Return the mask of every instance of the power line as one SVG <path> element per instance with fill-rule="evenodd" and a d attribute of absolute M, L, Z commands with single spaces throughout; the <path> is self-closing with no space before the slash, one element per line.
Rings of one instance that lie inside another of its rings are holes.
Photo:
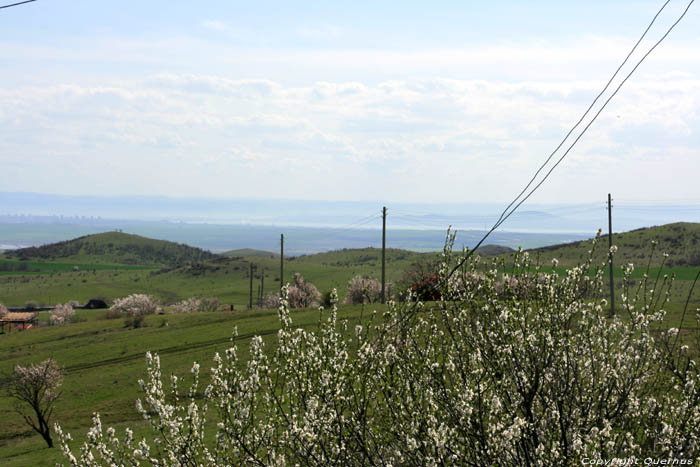
<path fill-rule="evenodd" d="M 627 62 L 652 26 L 660 14 L 671 0 L 667 0 L 653 18 L 643 33 L 628 54 L 624 60 L 616 70 L 608 81 L 603 89 L 595 98 L 580 118 L 572 127 L 556 148 L 552 152 L 542 165 L 541 165 L 527 184 L 514 200 L 507 206 L 501 214 L 497 222 L 501 221 L 508 211 L 528 189 L 555 154 L 564 144 L 569 137 L 585 118 L 594 106 L 609 87 L 614 79 Z"/>
<path fill-rule="evenodd" d="M 336 227 L 330 227 L 331 229 L 342 230 L 348 230 L 353 229 L 368 223 L 376 219 L 381 217 L 381 214 L 376 213 L 365 217 L 348 224 L 342 226 Z"/>
<path fill-rule="evenodd" d="M 684 17 L 695 0 L 690 1 L 680 17 L 673 23 L 662 37 L 647 51 L 606 100 L 590 121 L 543 178 L 522 200 L 518 201 L 523 194 L 527 191 L 539 174 L 549 162 L 553 156 L 561 147 L 574 130 L 578 126 L 601 96 L 606 90 L 649 30 L 670 0 L 667 0 L 658 11 L 640 38 L 622 63 L 615 72 L 599 95 L 594 100 L 581 118 L 570 131 L 532 178 L 518 196 L 508 205 L 492 228 L 486 233 L 473 249 L 468 252 L 451 271 L 447 277 L 451 277 L 454 273 L 490 235 L 494 231 L 506 220 L 547 180 L 555 168 L 559 165 L 590 127 L 607 105 L 636 70 L 651 53 L 668 35 Z"/>
<path fill-rule="evenodd" d="M 0 6 L 0 9 L 3 9 L 12 7 L 24 4 L 29 3 L 36 1 L 37 0 L 26 0 L 24 1 L 12 4 L 4 5 L 5 6 Z"/>
<path fill-rule="evenodd" d="M 553 171 L 563 160 L 588 129 L 594 122 L 607 105 L 641 64 L 650 54 L 668 35 L 681 20 L 685 15 L 690 7 L 695 1 L 691 0 L 681 16 L 671 26 L 667 31 L 644 55 L 620 83 L 610 96 L 606 100 L 590 121 L 563 154 L 551 168 L 540 182 L 504 217 L 496 224 L 495 229 L 499 226 L 543 184 Z M 668 1 L 662 6 L 662 10 L 666 5 Z M 655 19 L 661 11 L 653 18 Z"/>

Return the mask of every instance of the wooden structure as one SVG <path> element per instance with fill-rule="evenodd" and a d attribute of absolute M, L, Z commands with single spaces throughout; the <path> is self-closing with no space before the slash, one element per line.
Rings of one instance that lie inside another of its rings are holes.
<path fill-rule="evenodd" d="M 5 332 L 6 325 L 9 333 L 12 329 L 19 330 L 30 329 L 38 326 L 38 313 L 34 312 L 9 312 L 0 318 L 0 332 Z"/>

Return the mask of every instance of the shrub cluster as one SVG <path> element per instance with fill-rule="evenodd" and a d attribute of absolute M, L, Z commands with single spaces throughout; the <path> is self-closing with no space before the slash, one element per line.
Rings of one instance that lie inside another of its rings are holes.
<path fill-rule="evenodd" d="M 385 315 L 374 314 L 351 330 L 337 317 L 336 307 L 320 313 L 318 329 L 294 328 L 287 303 L 291 287 L 284 288 L 279 310 L 280 326 L 275 347 L 268 350 L 261 337 L 252 338 L 248 361 L 241 361 L 235 344 L 222 355 L 216 354 L 207 387 L 199 388 L 200 364 L 193 364 L 191 389 L 184 392 L 175 376 L 164 382 L 158 355 L 147 354 L 147 378 L 140 382 L 143 394 L 136 407 L 158 435 L 156 441 L 136 441 L 130 429 L 120 438 L 112 428 L 103 431 L 98 414 L 80 452 L 70 446 L 70 437 L 58 429 L 63 451 L 73 465 L 93 465 L 96 459 L 117 464 L 180 465 L 183 458 L 192 464 L 221 465 L 578 465 L 595 459 L 681 459 L 700 463 L 700 372 L 675 328 L 659 333 L 672 282 L 669 278 L 645 279 L 634 289 L 628 284 L 632 268 L 627 266 L 621 314 L 610 316 L 604 293 L 603 268 L 592 266 L 592 259 L 562 275 L 544 272 L 530 263 L 526 254 L 516 255 L 514 268 L 506 272 L 472 258 L 449 279 L 448 273 L 456 262 L 448 242 L 439 274 L 442 299 L 430 308 L 419 301 L 390 302 Z M 217 426 L 206 424 L 209 409 L 216 410 Z"/>

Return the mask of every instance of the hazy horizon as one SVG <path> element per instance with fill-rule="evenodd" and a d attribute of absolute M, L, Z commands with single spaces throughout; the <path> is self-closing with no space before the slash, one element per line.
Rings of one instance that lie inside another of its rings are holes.
<path fill-rule="evenodd" d="M 280 233 L 296 232 L 296 241 L 290 236 L 289 254 L 301 254 L 340 249 L 380 245 L 381 204 L 361 201 L 210 199 L 206 198 L 150 196 L 72 196 L 31 193 L 0 193 L 0 249 L 34 246 L 107 230 L 122 229 L 131 233 L 185 243 L 218 252 L 238 248 L 277 249 Z M 506 205 L 494 203 L 387 203 L 387 227 L 390 247 L 427 251 L 441 249 L 448 226 L 458 231 L 458 245 L 473 246 L 498 217 Z M 603 200 L 597 203 L 565 204 L 525 204 L 486 242 L 513 247 L 533 247 L 591 238 L 599 228 L 607 232 L 607 211 Z M 681 221 L 700 222 L 700 204 L 641 204 L 613 198 L 613 231 L 618 232 Z"/>

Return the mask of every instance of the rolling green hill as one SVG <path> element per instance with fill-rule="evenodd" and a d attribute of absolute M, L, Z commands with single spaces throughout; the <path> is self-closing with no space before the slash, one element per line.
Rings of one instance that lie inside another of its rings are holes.
<path fill-rule="evenodd" d="M 492 256 L 513 253 L 516 251 L 509 247 L 500 245 L 488 244 L 489 245 L 484 245 L 480 247 L 476 250 L 476 254 L 477 253 L 484 256 Z"/>
<path fill-rule="evenodd" d="M 48 326 L 20 333 L 5 334 L 0 337 L 0 375 L 9 373 L 14 365 L 36 362 L 49 357 L 55 358 L 66 370 L 62 399 L 58 403 L 54 419 L 74 435 L 77 443 L 83 440 L 93 411 L 101 412 L 104 425 L 115 425 L 120 432 L 127 425 L 136 427 L 136 438 L 154 436 L 134 408 L 134 400 L 141 395 L 136 381 L 144 376 L 143 354 L 148 350 L 161 354 L 164 373 L 186 378 L 193 361 L 201 362 L 207 368 L 215 351 L 223 352 L 230 344 L 231 330 L 237 325 L 242 361 L 246 361 L 250 336 L 261 335 L 269 349 L 274 347 L 279 324 L 275 310 L 264 310 L 148 316 L 144 328 L 127 329 L 122 320 L 107 319 L 106 311 L 78 310 L 79 322 L 66 326 Z M 265 290 L 269 292 L 279 288 L 279 258 L 273 254 L 226 258 L 181 245 L 119 233 L 106 233 L 73 240 L 79 246 L 27 249 L 42 252 L 21 261 L 14 251 L 10 261 L 0 256 L 0 262 L 28 264 L 27 269 L 0 274 L 0 302 L 15 306 L 29 300 L 51 304 L 76 299 L 82 302 L 93 296 L 118 297 L 137 292 L 157 295 L 167 303 L 192 296 L 217 296 L 224 303 L 246 304 L 248 300 L 250 264 L 254 264 L 254 287 L 258 286 L 263 275 Z M 696 270 L 689 267 L 699 251 L 700 224 L 678 223 L 614 235 L 614 242 L 619 248 L 616 265 L 631 261 L 646 265 L 652 239 L 659 242 L 653 264 L 660 264 L 661 252 L 667 251 L 673 268 L 679 272 Z M 299 272 L 323 292 L 337 286 L 342 301 L 347 281 L 355 274 L 379 276 L 381 269 L 381 250 L 375 248 L 349 249 L 292 258 L 285 262 L 284 282 L 291 282 L 294 273 Z M 11 399 L 0 397 L 0 412 L 4 420 L 0 427 L 0 464 L 18 466 L 51 465 L 64 461 L 58 449 L 46 449 L 40 437 L 33 433 L 13 411 Z M 544 263 L 556 256 L 563 266 L 579 263 L 590 248 L 590 241 L 530 250 Z M 438 257 L 435 253 L 418 253 L 390 248 L 387 252 L 387 278 L 395 282 L 412 262 Z M 348 320 L 350 331 L 370 309 L 384 310 L 383 305 L 341 306 L 340 317 Z M 685 294 L 684 289 L 673 295 L 666 321 L 667 326 L 680 327 Z M 292 315 L 295 326 L 312 327 L 317 325 L 319 315 L 317 310 L 295 310 Z M 595 260 L 605 261 L 607 238 L 602 238 Z M 689 285 L 693 280 L 679 276 L 679 287 Z M 104 247 L 104 258 L 95 252 Z M 206 370 L 203 375 L 203 385 L 208 379 Z M 39 317 L 46 322 L 48 312 Z M 82 265 L 75 271 L 72 264 Z"/>
<path fill-rule="evenodd" d="M 217 255 L 197 248 L 162 240 L 158 240 L 120 232 L 106 232 L 104 233 L 84 236 L 72 240 L 35 247 L 24 248 L 7 252 L 2 256 L 8 260 L 31 261 L 50 261 L 66 263 L 96 264 L 112 264 L 154 266 L 171 266 L 214 259 Z"/>
<path fill-rule="evenodd" d="M 253 293 L 256 298 L 258 286 L 263 286 L 263 293 L 269 293 L 280 289 L 279 255 L 263 253 L 258 250 L 238 250 L 252 255 L 227 257 L 208 253 L 191 247 L 115 232 L 83 237 L 67 242 L 15 251 L 10 255 L 0 256 L 0 303 L 10 306 L 20 306 L 31 300 L 41 305 L 52 305 L 73 300 L 83 303 L 93 297 L 103 297 L 109 300 L 133 293 L 145 293 L 158 296 L 164 303 L 172 303 L 190 297 L 217 297 L 225 304 L 233 304 L 238 308 L 248 305 L 250 293 L 250 266 L 253 265 Z M 381 250 L 374 248 L 360 249 L 348 249 L 312 255 L 285 258 L 284 283 L 292 283 L 294 275 L 297 271 L 324 293 L 336 287 L 342 300 L 345 296 L 347 283 L 355 274 L 379 278 L 381 274 Z M 435 257 L 435 253 L 420 253 L 388 248 L 386 262 L 387 281 L 396 283 L 410 264 L 425 258 Z"/>
<path fill-rule="evenodd" d="M 232 257 L 216 255 L 188 246 L 115 232 L 83 237 L 67 242 L 15 251 L 0 256 L 0 302 L 10 306 L 20 306 L 31 300 L 43 306 L 75 300 L 83 303 L 93 297 L 117 298 L 133 293 L 146 293 L 158 296 L 167 304 L 190 297 L 217 297 L 225 304 L 234 304 L 237 309 L 248 305 L 250 290 L 249 266 L 253 265 L 253 294 L 256 298 L 259 285 L 266 294 L 280 289 L 279 256 L 274 253 L 257 250 L 234 250 Z M 616 269 L 629 262 L 636 263 L 635 277 L 641 276 L 649 259 L 652 239 L 659 242 L 650 267 L 659 269 L 664 251 L 669 254 L 664 270 L 675 273 L 678 282 L 674 288 L 673 300 L 683 300 L 697 271 L 692 266 L 700 264 L 700 224 L 678 223 L 614 234 L 614 243 L 619 249 L 615 259 Z M 345 295 L 347 283 L 354 275 L 381 277 L 381 250 L 376 248 L 342 250 L 285 258 L 283 283 L 291 283 L 297 271 L 324 293 L 336 287 L 342 301 Z M 551 264 L 551 258 L 557 258 L 561 268 L 575 265 L 586 259 L 591 241 L 586 241 L 529 250 L 544 265 Z M 386 262 L 387 281 L 396 284 L 411 263 L 437 258 L 437 253 L 420 253 L 396 249 L 387 249 Z M 513 256 L 498 246 L 488 245 L 478 251 L 483 257 L 501 253 L 507 259 Z M 607 253 L 607 237 L 603 236 L 595 254 L 596 264 L 604 263 Z"/>
<path fill-rule="evenodd" d="M 691 267 L 700 266 L 700 223 L 687 223 L 683 222 L 645 228 L 621 233 L 613 233 L 613 243 L 618 249 L 615 255 L 615 263 L 620 265 L 629 263 L 633 263 L 639 268 L 648 264 L 651 254 L 651 267 L 659 267 L 663 260 L 663 253 L 667 253 L 665 267 Z M 561 266 L 572 266 L 585 260 L 591 247 L 591 241 L 583 241 L 551 246 L 528 250 L 532 256 L 539 256 L 541 264 L 547 264 L 551 262 L 552 258 L 556 258 Z M 594 262 L 599 263 L 606 261 L 608 251 L 608 235 L 602 235 L 594 253 Z M 652 240 L 658 242 L 652 255 Z"/>

